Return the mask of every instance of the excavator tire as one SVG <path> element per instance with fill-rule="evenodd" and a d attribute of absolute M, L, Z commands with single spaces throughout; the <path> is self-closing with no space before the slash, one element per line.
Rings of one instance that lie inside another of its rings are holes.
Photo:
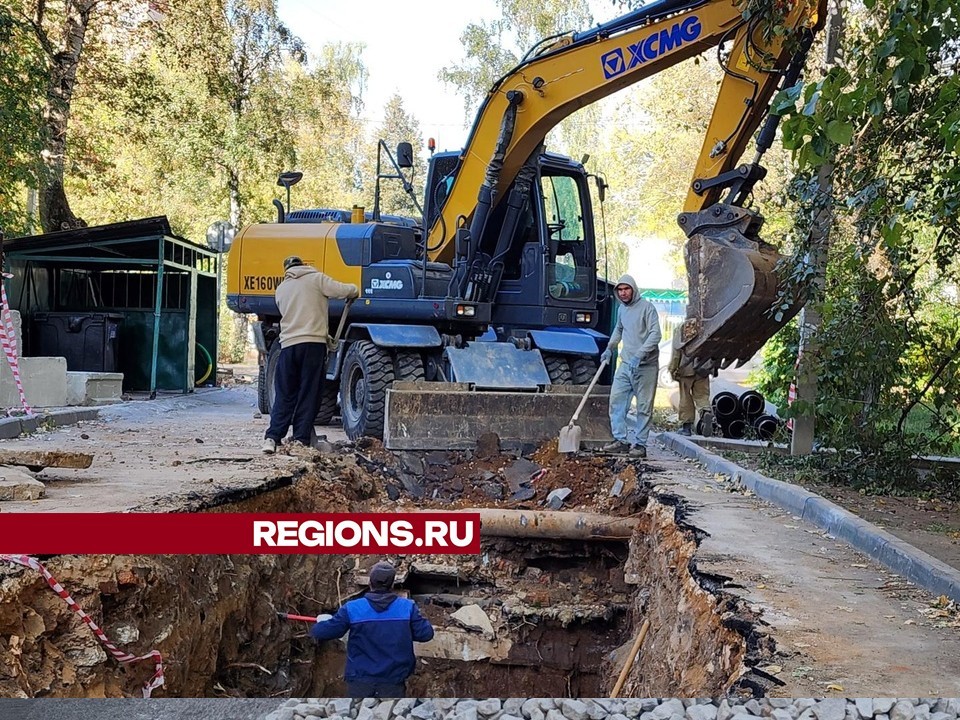
<path fill-rule="evenodd" d="M 337 400 L 339 389 L 339 383 L 325 378 L 322 386 L 320 404 L 318 412 L 315 421 L 315 425 L 330 425 L 333 419 L 336 414 L 338 405 Z"/>
<path fill-rule="evenodd" d="M 395 379 L 405 381 L 421 381 L 425 379 L 424 363 L 420 354 L 416 352 L 404 351 L 397 351 L 394 367 Z"/>
<path fill-rule="evenodd" d="M 258 408 L 261 413 L 267 415 L 271 413 L 276 394 L 275 389 L 276 370 L 280 351 L 280 344 L 276 340 L 268 351 L 264 364 L 260 366 L 258 374 Z"/>
<path fill-rule="evenodd" d="M 352 441 L 364 436 L 383 438 L 384 414 L 387 388 L 394 380 L 394 367 L 393 360 L 387 351 L 366 340 L 360 340 L 351 345 L 345 356 L 340 385 L 341 411 L 344 431 Z"/>
<path fill-rule="evenodd" d="M 258 374 L 258 409 L 263 414 L 270 415 L 276 395 L 275 388 L 276 369 L 280 350 L 279 342 L 274 342 L 271 346 L 264 364 L 260 366 Z M 317 425 L 329 425 L 337 411 L 337 395 L 339 390 L 338 383 L 325 380 L 321 394 L 321 400 L 319 410 L 315 420 Z"/>
<path fill-rule="evenodd" d="M 570 365 L 565 357 L 559 355 L 549 354 L 544 354 L 543 359 L 552 385 L 568 385 L 572 384 L 573 378 Z"/>
<path fill-rule="evenodd" d="M 268 415 L 270 412 L 269 402 L 266 391 L 266 365 L 260 365 L 258 371 L 257 387 L 258 403 L 258 409 L 261 414 Z"/>
<path fill-rule="evenodd" d="M 598 369 L 598 364 L 593 358 L 579 357 L 573 359 L 570 364 L 574 385 L 588 385 L 592 380 Z"/>

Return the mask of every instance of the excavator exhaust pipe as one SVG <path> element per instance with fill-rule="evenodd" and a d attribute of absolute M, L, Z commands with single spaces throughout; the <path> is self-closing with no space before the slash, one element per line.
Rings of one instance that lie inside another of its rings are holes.
<path fill-rule="evenodd" d="M 711 371 L 746 362 L 782 327 L 801 309 L 803 300 L 794 296 L 787 309 L 773 308 L 782 299 L 778 297 L 779 279 L 776 266 L 784 256 L 757 236 L 763 221 L 758 214 L 738 206 L 717 204 L 701 211 L 681 214 L 677 220 L 688 236 L 685 254 L 688 276 L 689 298 L 687 315 L 682 332 L 682 347 L 685 355 L 693 359 L 696 367 Z"/>

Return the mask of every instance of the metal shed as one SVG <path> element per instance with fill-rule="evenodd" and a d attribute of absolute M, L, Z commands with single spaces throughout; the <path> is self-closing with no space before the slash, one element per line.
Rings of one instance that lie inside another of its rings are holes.
<path fill-rule="evenodd" d="M 19 238 L 4 242 L 4 267 L 13 277 L 5 281 L 11 309 L 19 310 L 23 318 L 26 355 L 67 355 L 69 370 L 104 370 L 124 373 L 124 391 L 149 391 L 153 398 L 159 389 L 191 392 L 197 384 L 216 382 L 217 322 L 217 270 L 219 255 L 205 247 L 173 234 L 166 216 L 162 216 Z M 93 326 L 96 331 L 83 338 L 70 336 Z M 114 352 L 105 338 L 112 332 L 117 338 Z M 98 364 L 102 367 L 73 367 L 69 365 Z M 82 343 L 82 352 L 71 352 Z M 116 368 L 103 367 L 115 361 Z"/>

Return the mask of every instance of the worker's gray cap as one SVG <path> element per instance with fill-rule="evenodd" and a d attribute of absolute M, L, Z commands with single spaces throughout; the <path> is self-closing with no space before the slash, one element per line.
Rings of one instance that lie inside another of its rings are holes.
<path fill-rule="evenodd" d="M 391 589 L 395 580 L 396 571 L 394 567 L 390 562 L 384 561 L 380 561 L 374 565 L 369 574 L 369 583 L 371 590 L 387 590 Z"/>
<path fill-rule="evenodd" d="M 303 265 L 303 260 L 298 256 L 291 256 L 286 258 L 283 262 L 283 267 L 285 271 L 295 266 L 299 266 Z"/>

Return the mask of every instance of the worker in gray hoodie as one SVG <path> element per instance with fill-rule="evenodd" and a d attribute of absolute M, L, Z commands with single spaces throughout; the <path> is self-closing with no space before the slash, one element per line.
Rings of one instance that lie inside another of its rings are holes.
<path fill-rule="evenodd" d="M 283 261 L 284 276 L 275 293 L 277 305 L 281 315 L 279 340 L 281 349 L 277 363 L 275 385 L 275 399 L 270 415 L 270 424 L 265 434 L 262 451 L 267 454 L 274 453 L 292 425 L 294 441 L 309 447 L 319 405 L 325 373 L 328 329 L 328 297 L 348 299 L 359 297 L 357 285 L 336 281 L 312 266 L 304 264 L 300 257 L 292 256 Z"/>
<path fill-rule="evenodd" d="M 646 458 L 646 445 L 652 417 L 659 367 L 659 347 L 661 333 L 657 311 L 651 303 L 643 299 L 632 276 L 625 273 L 618 282 L 615 291 L 620 302 L 617 325 L 601 358 L 609 362 L 613 352 L 622 341 L 617 368 L 615 372 L 610 394 L 609 409 L 613 441 L 603 447 L 603 452 L 628 453 L 635 457 Z M 627 415 L 634 397 L 636 398 L 636 425 L 633 431 L 633 443 L 630 442 L 630 434 L 627 424 Z"/>

